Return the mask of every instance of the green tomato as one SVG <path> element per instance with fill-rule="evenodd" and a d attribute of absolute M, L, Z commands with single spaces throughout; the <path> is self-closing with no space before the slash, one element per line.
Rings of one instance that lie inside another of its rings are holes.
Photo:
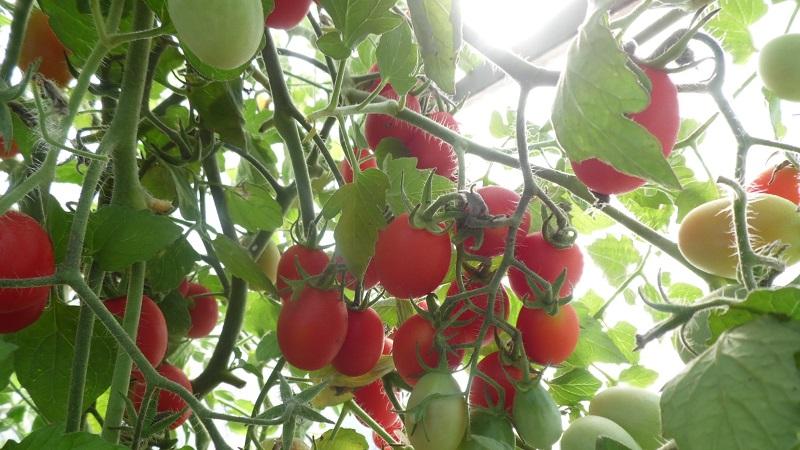
<path fill-rule="evenodd" d="M 537 448 L 549 448 L 558 440 L 562 433 L 561 415 L 552 397 L 544 388 L 540 382 L 526 386 L 518 386 L 513 406 L 513 419 L 515 427 L 521 439 L 530 446 Z"/>
<path fill-rule="evenodd" d="M 759 62 L 759 72 L 765 86 L 776 95 L 783 99 L 793 101 L 800 101 L 800 34 L 787 34 L 771 40 L 761 51 Z"/>
<path fill-rule="evenodd" d="M 591 401 L 589 407 L 589 414 L 604 417 L 613 421 L 630 434 L 644 450 L 655 450 L 662 445 L 660 436 L 661 430 L 660 395 L 643 389 L 630 387 L 615 386 L 598 393 Z"/>
<path fill-rule="evenodd" d="M 602 417 L 589 415 L 580 418 L 574 421 L 563 434 L 560 445 L 561 450 L 595 450 L 597 441 L 601 437 L 606 437 L 616 441 L 632 450 L 642 450 L 638 444 L 624 429 L 614 422 L 606 418 Z"/>
<path fill-rule="evenodd" d="M 276 245 L 272 240 L 265 246 L 263 251 L 257 262 L 258 265 L 262 271 L 271 282 L 276 286 L 277 280 L 278 265 L 281 255 L 281 254 Z"/>
<path fill-rule="evenodd" d="M 504 413 L 482 408 L 473 408 L 470 414 L 470 427 L 471 435 L 465 437 L 458 450 L 487 450 L 504 449 L 513 450 L 515 447 L 515 437 L 512 424 Z"/>
<path fill-rule="evenodd" d="M 190 50 L 199 60 L 208 65 L 223 70 L 229 70 L 237 68 L 248 62 L 254 55 L 261 43 L 264 31 L 264 14 L 261 0 L 168 0 L 168 10 L 181 44 Z"/>
<path fill-rule="evenodd" d="M 409 434 L 409 439 L 415 450 L 457 450 L 464 436 L 468 422 L 466 401 L 457 383 L 450 374 L 441 372 L 430 372 L 419 379 L 413 389 L 406 408 L 406 429 Z"/>

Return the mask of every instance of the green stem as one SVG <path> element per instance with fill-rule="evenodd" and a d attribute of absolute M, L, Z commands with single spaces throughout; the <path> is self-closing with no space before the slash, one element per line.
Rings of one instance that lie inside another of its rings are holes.
<path fill-rule="evenodd" d="M 15 3 L 14 12 L 11 25 L 11 31 L 7 43 L 6 55 L 0 70 L 0 77 L 6 84 L 10 83 L 11 76 L 14 68 L 17 65 L 21 48 L 22 42 L 24 38 L 28 21 L 33 4 L 33 0 L 17 0 Z"/>
<path fill-rule="evenodd" d="M 251 414 L 251 418 L 255 419 L 260 413 L 261 408 L 264 402 L 266 401 L 268 393 L 271 388 L 279 379 L 280 373 L 286 362 L 284 358 L 280 358 L 273 369 L 269 377 L 262 388 L 253 406 Z M 243 448 L 243 450 L 249 450 L 250 444 L 252 440 L 252 427 L 248 427 L 248 431 Z"/>
<path fill-rule="evenodd" d="M 382 426 L 379 424 L 356 403 L 352 400 L 348 400 L 343 406 L 347 408 L 357 417 L 362 420 L 364 424 L 370 428 L 382 438 L 390 445 L 394 447 L 398 445 L 394 437 L 384 430 Z"/>

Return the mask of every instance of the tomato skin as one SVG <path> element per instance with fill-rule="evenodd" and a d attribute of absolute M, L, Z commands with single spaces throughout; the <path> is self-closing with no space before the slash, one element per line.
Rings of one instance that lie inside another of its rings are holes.
<path fill-rule="evenodd" d="M 13 255 L 13 258 L 5 258 L 0 261 L 0 278 L 17 279 L 49 276 L 55 274 L 55 262 L 52 244 L 48 235 L 39 223 L 28 215 L 14 211 L 8 211 L 0 217 L 0 255 Z M 24 309 L 43 304 L 49 296 L 50 286 L 27 288 L 0 288 L 0 313 L 7 313 Z"/>
<path fill-rule="evenodd" d="M 630 119 L 640 125 L 657 138 L 660 143 L 664 157 L 669 156 L 675 144 L 680 126 L 680 120 L 677 90 L 666 72 L 641 65 L 640 67 L 651 82 L 650 102 L 644 110 L 629 115 Z M 603 194 L 620 194 L 632 191 L 644 184 L 646 180 L 622 173 L 596 158 L 592 158 L 578 162 L 572 161 L 572 167 L 577 177 L 592 191 Z"/>
<path fill-rule="evenodd" d="M 800 205 L 800 170 L 796 167 L 790 165 L 779 168 L 775 167 L 769 168 L 760 174 L 748 187 L 748 191 L 758 193 L 763 193 L 775 195 L 786 199 L 793 203 Z"/>
<path fill-rule="evenodd" d="M 479 408 L 472 408 L 470 414 L 470 435 L 466 436 L 459 447 L 459 450 L 486 450 L 486 447 L 469 436 L 478 436 L 488 438 L 506 445 L 506 448 L 516 448 L 515 437 L 512 425 L 505 414 L 500 414 L 495 411 Z"/>
<path fill-rule="evenodd" d="M 288 30 L 298 25 L 310 10 L 311 0 L 275 0 L 273 10 L 266 19 L 266 25 L 271 28 Z"/>
<path fill-rule="evenodd" d="M 384 343 L 384 332 L 382 320 L 375 310 L 371 308 L 358 311 L 348 309 L 347 332 L 344 341 L 338 353 L 332 362 L 333 367 L 341 374 L 354 377 L 368 373 L 377 363 L 380 358 Z"/>
<path fill-rule="evenodd" d="M 574 350 L 577 345 L 580 332 L 580 324 L 577 314 L 572 306 L 568 304 L 561 307 L 556 315 L 550 316 L 542 309 L 535 309 L 522 307 L 515 327 L 520 331 L 526 354 L 531 361 L 541 365 L 556 365 L 565 361 Z"/>
<path fill-rule="evenodd" d="M 412 136 L 407 145 L 411 157 L 417 157 L 417 169 L 432 169 L 439 175 L 452 180 L 456 180 L 458 167 L 457 156 L 452 145 L 438 138 L 419 128 L 414 127 Z M 459 127 L 454 117 L 446 111 L 432 112 L 428 117 L 441 125 L 459 133 Z"/>
<path fill-rule="evenodd" d="M 661 447 L 661 420 L 660 395 L 644 389 L 630 387 L 614 386 L 598 393 L 591 401 L 589 407 L 589 414 L 607 418 L 619 425 L 634 438 L 643 450 L 655 450 Z"/>
<path fill-rule="evenodd" d="M 624 445 L 631 450 L 642 450 L 633 438 L 621 427 L 612 421 L 603 417 L 589 415 L 580 418 L 571 423 L 569 427 L 565 431 L 560 442 L 561 450 L 595 450 L 597 441 L 600 436 L 604 436 L 612 439 Z"/>
<path fill-rule="evenodd" d="M 558 441 L 562 434 L 561 416 L 557 406 L 552 397 L 544 388 L 540 381 L 532 385 L 520 387 L 514 403 L 512 415 L 515 427 L 521 438 L 525 443 L 535 448 L 549 448 Z"/>
<path fill-rule="evenodd" d="M 287 362 L 300 369 L 310 371 L 320 369 L 331 363 L 341 348 L 347 333 L 348 316 L 346 307 L 337 291 L 326 291 L 306 286 L 296 299 L 284 300 L 278 317 L 277 332 L 278 344 Z"/>
<path fill-rule="evenodd" d="M 500 186 L 485 186 L 475 191 L 482 197 L 488 208 L 488 214 L 496 216 L 504 215 L 513 216 L 521 197 L 515 192 Z M 483 233 L 483 241 L 480 247 L 475 247 L 476 239 L 471 236 L 464 241 L 464 248 L 469 253 L 487 257 L 492 257 L 502 255 L 505 249 L 505 243 L 510 227 L 501 228 L 484 228 Z M 530 213 L 526 211 L 516 235 L 518 241 L 526 236 L 530 227 L 531 218 Z"/>
<path fill-rule="evenodd" d="M 566 278 L 558 294 L 561 298 L 571 295 L 574 287 L 581 278 L 583 270 L 583 256 L 580 248 L 576 245 L 563 249 L 556 248 L 545 240 L 541 232 L 536 232 L 517 241 L 515 252 L 517 259 L 548 282 L 553 283 L 566 268 Z M 536 296 L 530 287 L 523 272 L 513 267 L 509 271 L 508 275 L 512 290 L 520 299 L 531 301 L 536 300 Z"/>
<path fill-rule="evenodd" d="M 174 429 L 180 426 L 192 415 L 192 411 L 188 409 L 185 401 L 176 394 L 163 389 L 159 391 L 156 409 L 158 413 L 162 413 L 166 415 L 172 414 L 187 409 L 170 425 L 170 429 Z M 192 386 L 190 381 L 186 374 L 178 368 L 169 364 L 165 363 L 158 366 L 157 370 L 161 375 L 170 380 L 177 383 L 192 393 Z M 134 381 L 129 395 L 134 404 L 136 410 L 139 411 L 146 391 L 146 384 L 142 376 L 138 371 L 134 371 Z"/>
<path fill-rule="evenodd" d="M 281 258 L 280 252 L 274 242 L 270 241 L 264 249 L 257 262 L 258 266 L 267 277 L 275 286 L 278 280 L 278 264 Z"/>
<path fill-rule="evenodd" d="M 136 341 L 137 346 L 151 364 L 155 367 L 162 361 L 166 353 L 168 341 L 168 331 L 166 321 L 162 312 L 155 302 L 147 296 L 143 296 Z M 109 311 L 121 320 L 124 318 L 127 302 L 127 296 L 125 296 L 104 300 L 104 304 Z"/>
<path fill-rule="evenodd" d="M 197 283 L 189 283 L 185 297 L 190 301 L 189 311 L 191 318 L 191 327 L 186 335 L 190 338 L 201 338 L 209 335 L 216 325 L 219 317 L 218 304 L 216 299 L 207 288 Z"/>
<path fill-rule="evenodd" d="M 215 68 L 226 70 L 239 68 L 251 60 L 260 46 L 264 31 L 264 15 L 261 0 L 168 0 L 169 15 L 176 29 L 179 41 L 204 63 Z"/>
<path fill-rule="evenodd" d="M 434 345 L 436 331 L 432 324 L 421 315 L 414 315 L 407 319 L 397 330 L 394 337 L 394 344 L 392 353 L 397 373 L 412 387 L 426 372 L 426 368 L 420 365 L 418 358 L 429 368 L 434 368 L 438 366 L 440 353 Z M 448 367 L 452 369 L 458 366 L 463 357 L 463 350 L 454 350 L 447 354 Z"/>
<path fill-rule="evenodd" d="M 330 258 L 324 251 L 307 247 L 300 244 L 297 244 L 290 247 L 284 252 L 279 261 L 277 271 L 278 279 L 276 287 L 282 299 L 287 301 L 292 295 L 292 289 L 286 280 L 293 281 L 299 280 L 302 278 L 300 273 L 297 268 L 298 263 L 309 276 L 319 275 L 325 270 L 330 262 Z"/>
<path fill-rule="evenodd" d="M 32 9 L 26 32 L 20 50 L 18 65 L 21 70 L 25 71 L 36 60 L 41 58 L 41 63 L 38 70 L 45 77 L 62 87 L 66 86 L 73 78 L 69 70 L 66 56 L 69 52 L 56 35 L 49 23 L 49 18 L 40 9 Z"/>
<path fill-rule="evenodd" d="M 451 257 L 451 241 L 448 233 L 434 234 L 424 229 L 414 228 L 410 223 L 408 213 L 403 213 L 379 233 L 373 260 L 380 282 L 389 294 L 395 297 L 407 299 L 423 296 L 435 290 L 443 281 L 449 269 Z"/>
<path fill-rule="evenodd" d="M 372 168 L 377 168 L 377 161 L 375 157 L 369 149 L 363 148 L 365 149 L 356 149 L 355 153 L 359 162 L 359 169 L 362 171 Z M 352 183 L 354 178 L 354 171 L 347 158 L 340 163 L 340 171 L 346 183 Z"/>
<path fill-rule="evenodd" d="M 521 381 L 523 377 L 523 372 L 518 368 L 512 365 L 503 364 L 500 352 L 494 352 L 484 357 L 478 364 L 477 368 L 483 373 L 496 382 L 502 389 L 503 393 L 504 403 L 500 405 L 500 397 L 496 388 L 480 377 L 475 377 L 471 386 L 469 396 L 470 404 L 485 408 L 493 408 L 499 406 L 509 413 L 511 413 L 514 403 L 516 395 L 516 389 L 513 383 Z"/>
<path fill-rule="evenodd" d="M 412 391 L 407 406 L 407 412 L 405 417 L 406 429 L 409 434 L 409 439 L 415 450 L 456 450 L 464 437 L 468 421 L 467 406 L 459 386 L 449 373 L 431 372 L 421 378 Z M 429 398 L 435 395 L 441 396 L 433 399 Z M 423 411 L 414 410 L 419 406 Z M 419 405 L 425 401 L 424 407 Z"/>
<path fill-rule="evenodd" d="M 37 321 L 43 313 L 47 304 L 47 297 L 42 299 L 41 303 L 32 305 L 24 309 L 6 313 L 0 313 L 0 334 L 13 333 L 28 327 Z"/>
<path fill-rule="evenodd" d="M 416 127 L 400 119 L 384 114 L 368 114 L 365 123 L 365 137 L 370 148 L 376 149 L 380 143 L 385 138 L 396 138 L 408 148 L 411 141 L 415 134 Z M 417 113 L 421 112 L 421 106 L 417 98 L 412 95 L 407 95 L 405 107 Z M 387 85 L 381 90 L 380 95 L 391 100 L 399 100 L 398 95 L 391 85 Z"/>
<path fill-rule="evenodd" d="M 760 54 L 759 61 L 759 72 L 765 86 L 777 96 L 782 99 L 796 102 L 800 101 L 800 62 L 796 56 L 800 51 L 800 34 L 785 34 L 774 39 L 765 45 Z"/>
<path fill-rule="evenodd" d="M 4 140 L 0 136 L 0 159 L 10 159 L 15 157 L 19 153 L 19 149 L 16 142 L 12 141 L 10 148 L 6 149 Z"/>
<path fill-rule="evenodd" d="M 468 301 L 479 308 L 485 313 L 488 308 L 488 294 L 482 294 L 468 299 L 460 300 L 452 310 L 450 314 L 451 318 L 455 317 L 457 321 L 463 325 L 447 327 L 445 334 L 451 344 L 463 344 L 475 342 L 485 321 L 484 315 L 469 309 L 467 305 Z M 496 294 L 493 307 L 494 316 L 507 320 L 510 312 L 510 304 L 505 289 L 501 286 Z M 495 326 L 490 326 L 485 334 L 482 345 L 487 345 L 494 341 Z M 469 280 L 464 284 L 467 291 L 473 290 L 486 286 L 477 280 Z M 457 282 L 453 282 L 448 290 L 448 296 L 460 293 Z"/>

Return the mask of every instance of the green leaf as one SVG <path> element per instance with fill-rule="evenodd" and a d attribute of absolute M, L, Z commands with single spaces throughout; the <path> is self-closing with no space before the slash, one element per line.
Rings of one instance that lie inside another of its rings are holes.
<path fill-rule="evenodd" d="M 625 321 L 621 321 L 607 331 L 609 338 L 614 342 L 616 346 L 626 358 L 627 362 L 633 364 L 638 363 L 640 355 L 639 352 L 635 351 L 637 330 L 635 326 Z"/>
<path fill-rule="evenodd" d="M 381 78 L 392 85 L 393 89 L 400 95 L 404 95 L 412 89 L 416 82 L 415 72 L 418 64 L 418 51 L 413 41 L 411 28 L 404 21 L 400 26 L 382 36 L 378 45 L 376 52 L 377 63 L 380 70 Z"/>
<path fill-rule="evenodd" d="M 698 181 L 693 181 L 685 185 L 683 190 L 680 191 L 675 199 L 675 204 L 678 210 L 677 221 L 682 222 L 683 218 L 692 210 L 698 206 L 713 200 L 719 198 L 719 192 L 715 183 L 708 181 L 704 182 Z"/>
<path fill-rule="evenodd" d="M 669 224 L 674 211 L 674 206 L 669 196 L 663 190 L 643 188 L 617 197 L 626 208 L 630 211 L 642 222 L 650 227 L 658 230 L 665 229 Z"/>
<path fill-rule="evenodd" d="M 619 376 L 619 381 L 638 387 L 644 388 L 653 384 L 658 378 L 658 372 L 639 365 L 634 365 L 623 370 Z"/>
<path fill-rule="evenodd" d="M 236 242 L 223 235 L 219 235 L 213 242 L 213 246 L 220 260 L 231 274 L 248 282 L 254 290 L 269 290 L 274 291 L 275 289 L 271 282 L 261 270 L 246 250 Z"/>
<path fill-rule="evenodd" d="M 580 402 L 590 400 L 601 387 L 602 383 L 586 369 L 576 368 L 568 372 L 553 379 L 549 384 L 549 390 L 554 400 L 560 405 L 576 405 Z"/>
<path fill-rule="evenodd" d="M 45 227 L 53 245 L 55 259 L 57 264 L 62 262 L 66 254 L 72 224 L 73 214 L 67 212 L 62 209 L 57 199 L 51 195 L 47 194 L 43 200 L 45 204 Z"/>
<path fill-rule="evenodd" d="M 243 149 L 248 149 L 248 137 L 244 131 L 244 120 L 242 112 L 242 80 L 238 78 L 234 80 L 222 82 L 204 82 L 200 80 L 192 80 L 188 85 L 188 97 L 192 106 L 196 109 L 199 115 L 201 128 L 212 130 L 218 133 L 223 141 Z"/>
<path fill-rule="evenodd" d="M 712 335 L 712 341 L 725 331 L 756 319 L 763 315 L 770 314 L 780 315 L 791 320 L 800 321 L 800 288 L 789 287 L 775 290 L 766 289 L 751 292 L 743 302 L 724 310 L 713 310 L 709 318 L 709 325 Z"/>
<path fill-rule="evenodd" d="M 603 329 L 601 323 L 586 313 L 586 311 L 581 304 L 575 304 L 575 309 L 579 316 L 580 320 L 581 329 L 579 341 L 574 351 L 568 360 L 570 364 L 580 367 L 586 367 L 593 363 L 598 362 L 616 363 L 620 364 L 628 361 L 626 357 Z"/>
<path fill-rule="evenodd" d="M 605 436 L 599 436 L 596 443 L 595 450 L 632 450 L 631 448 L 609 437 Z"/>
<path fill-rule="evenodd" d="M 190 273 L 199 256 L 186 239 L 180 238 L 169 246 L 159 252 L 147 262 L 146 267 L 148 284 L 152 290 L 159 292 L 165 292 L 173 289 L 177 287 L 186 275 Z"/>
<path fill-rule="evenodd" d="M 790 449 L 798 444 L 797 432 L 800 428 L 800 390 L 798 386 L 800 375 L 795 357 L 800 348 L 800 331 L 796 323 L 782 323 L 772 318 L 763 318 L 724 333 L 715 345 L 689 363 L 680 374 L 666 385 L 661 400 L 664 437 L 675 439 L 678 448 L 717 449 Z"/>
<path fill-rule="evenodd" d="M 631 70 L 629 59 L 608 27 L 606 12 L 600 9 L 587 19 L 569 50 L 567 65 L 559 81 L 552 117 L 555 132 L 559 143 L 571 161 L 581 161 L 592 158 L 597 158 L 608 163 L 621 172 L 651 180 L 668 187 L 679 188 L 680 184 L 663 154 L 659 141 L 645 129 L 625 116 L 643 110 L 648 104 L 647 80 L 645 76 Z"/>
<path fill-rule="evenodd" d="M 38 450 L 42 449 L 55 450 L 126 450 L 124 446 L 112 444 L 98 436 L 86 432 L 64 433 L 63 428 L 63 424 L 57 423 L 37 430 L 25 437 L 23 441 L 19 443 L 10 441 L 1 449 L 6 450 Z"/>
<path fill-rule="evenodd" d="M 248 295 L 246 312 L 244 322 L 244 330 L 252 334 L 260 336 L 269 331 L 276 330 L 277 324 L 277 318 L 280 311 L 280 305 L 269 300 L 261 294 L 251 292 Z"/>
<path fill-rule="evenodd" d="M 786 134 L 787 129 L 782 119 L 782 107 L 781 109 L 782 102 L 780 98 L 766 88 L 762 88 L 762 92 L 768 105 L 770 116 L 770 120 L 772 127 L 774 136 L 776 140 L 782 140 Z"/>
<path fill-rule="evenodd" d="M 418 204 L 422 199 L 424 186 L 428 177 L 429 171 L 421 171 L 416 168 L 416 158 L 405 158 L 391 159 L 387 158 L 383 166 L 390 179 L 390 187 L 386 199 L 394 215 L 398 215 L 407 211 L 402 197 L 401 184 L 402 178 L 402 188 L 412 205 Z M 438 175 L 433 175 L 432 193 L 434 198 L 446 193 L 452 192 L 456 189 L 452 181 Z"/>
<path fill-rule="evenodd" d="M 461 14 L 458 2 L 453 0 L 407 0 L 415 33 L 421 48 L 425 72 L 442 90 L 450 94 L 455 94 L 455 73 L 458 54 L 462 44 L 462 35 Z"/>
<path fill-rule="evenodd" d="M 277 334 L 271 331 L 266 334 L 263 337 L 256 348 L 254 355 L 257 362 L 264 363 L 271 360 L 276 359 L 282 355 L 277 339 Z"/>
<path fill-rule="evenodd" d="M 767 12 L 768 6 L 761 0 L 719 0 L 720 13 L 704 26 L 714 36 L 720 40 L 724 49 L 733 56 L 734 63 L 740 64 L 745 62 L 756 49 L 748 27 L 754 23 Z"/>
<path fill-rule="evenodd" d="M 186 337 L 191 326 L 191 317 L 189 311 L 189 302 L 176 290 L 166 295 L 158 305 L 165 317 L 169 333 L 171 348 L 178 344 Z"/>
<path fill-rule="evenodd" d="M 178 167 L 167 165 L 175 187 L 178 206 L 182 217 L 188 220 L 197 220 L 200 216 L 200 210 L 198 205 L 196 192 L 191 183 L 192 174 L 186 167 Z"/>
<path fill-rule="evenodd" d="M 318 450 L 367 450 L 369 446 L 364 436 L 353 429 L 341 428 L 333 437 L 333 430 L 326 431 L 316 442 Z"/>
<path fill-rule="evenodd" d="M 612 286 L 619 286 L 628 276 L 631 269 L 641 262 L 641 256 L 638 250 L 634 246 L 633 241 L 627 236 L 616 237 L 610 234 L 605 237 L 597 240 L 591 244 L 587 249 L 590 256 L 594 262 L 602 271 L 606 278 Z"/>
<path fill-rule="evenodd" d="M 8 383 L 10 376 L 13 372 L 13 354 L 17 347 L 17 346 L 10 342 L 4 341 L 1 335 L 0 337 L 0 392 L 4 390 Z"/>
<path fill-rule="evenodd" d="M 598 209 L 590 208 L 585 209 L 573 203 L 569 213 L 571 217 L 571 222 L 578 232 L 582 234 L 590 234 L 613 226 L 616 222 Z"/>
<path fill-rule="evenodd" d="M 273 231 L 283 225 L 283 217 L 281 205 L 274 199 L 269 191 L 263 187 L 252 183 L 245 183 L 237 188 L 229 188 L 225 190 L 225 194 L 231 218 L 234 222 L 251 232 L 264 231 Z"/>
<path fill-rule="evenodd" d="M 388 32 L 401 24 L 403 19 L 391 10 L 397 0 L 321 0 L 322 5 L 333 21 L 337 30 L 328 32 L 319 39 L 317 44 L 323 52 L 337 59 L 345 59 L 364 40 L 371 34 L 379 35 Z"/>

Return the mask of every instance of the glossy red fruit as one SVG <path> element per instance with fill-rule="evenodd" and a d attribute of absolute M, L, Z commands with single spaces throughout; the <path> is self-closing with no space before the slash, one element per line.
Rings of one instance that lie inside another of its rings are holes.
<path fill-rule="evenodd" d="M 516 389 L 513 383 L 521 380 L 523 376 L 523 372 L 517 367 L 502 362 L 500 352 L 494 352 L 483 358 L 478 364 L 478 369 L 487 376 L 493 380 L 501 387 L 503 394 L 503 404 L 500 405 L 500 397 L 497 388 L 480 377 L 474 377 L 470 392 L 470 403 L 474 406 L 479 406 L 485 408 L 490 408 L 500 406 L 511 414 L 516 394 Z"/>
<path fill-rule="evenodd" d="M 488 207 L 488 214 L 495 216 L 512 216 L 515 211 L 520 200 L 520 196 L 515 192 L 499 186 L 487 186 L 477 190 L 476 193 L 480 195 Z M 500 228 L 485 228 L 483 232 L 483 243 L 475 249 L 476 239 L 471 237 L 464 241 L 464 247 L 467 252 L 486 257 L 493 257 L 503 254 L 505 247 L 505 242 L 508 235 L 509 227 Z M 518 241 L 528 234 L 531 218 L 530 213 L 526 211 L 516 235 Z"/>
<path fill-rule="evenodd" d="M 384 229 L 379 234 L 372 263 L 375 265 L 380 282 L 389 294 L 397 298 L 408 299 L 423 296 L 433 291 L 441 284 L 449 269 L 451 257 L 451 241 L 448 233 L 434 234 L 427 230 L 413 227 L 410 222 L 408 214 L 404 213 L 396 218 Z"/>
<path fill-rule="evenodd" d="M 515 253 L 517 259 L 534 272 L 550 283 L 554 282 L 560 275 L 562 271 L 566 270 L 566 278 L 559 292 L 560 297 L 565 297 L 571 295 L 574 287 L 580 279 L 583 271 L 583 257 L 580 248 L 576 245 L 563 249 L 556 248 L 545 240 L 542 234 L 537 232 L 520 239 L 517 243 Z M 527 300 L 535 300 L 536 296 L 529 286 L 526 278 L 522 271 L 512 267 L 508 274 L 512 289 L 519 298 Z"/>
<path fill-rule="evenodd" d="M 641 112 L 630 114 L 630 119 L 642 126 L 655 136 L 661 144 L 663 154 L 667 156 L 671 153 L 676 141 L 680 125 L 680 120 L 677 90 L 666 72 L 644 66 L 640 66 L 651 82 L 650 104 Z M 611 195 L 629 192 L 643 185 L 646 181 L 640 178 L 624 174 L 605 163 L 593 158 L 579 162 L 572 162 L 573 169 L 577 177 L 591 190 L 598 193 Z"/>
<path fill-rule="evenodd" d="M 434 345 L 435 337 L 435 330 L 432 324 L 421 315 L 413 315 L 397 328 L 394 338 L 394 347 L 392 353 L 397 372 L 408 384 L 413 386 L 426 372 L 430 368 L 438 367 L 440 357 L 440 353 Z M 463 350 L 453 350 L 446 355 L 448 367 L 452 369 L 459 365 L 463 357 Z M 427 367 L 421 366 L 418 357 Z"/>
<path fill-rule="evenodd" d="M 457 157 L 452 145 L 434 136 L 419 128 L 415 127 L 411 138 L 407 146 L 411 157 L 417 157 L 417 169 L 433 169 L 439 175 L 452 180 L 456 180 L 458 164 Z M 443 111 L 439 111 L 430 114 L 428 117 L 440 124 L 456 132 L 459 132 L 459 126 L 455 119 L 449 112 Z"/>
<path fill-rule="evenodd" d="M 384 344 L 384 332 L 383 323 L 380 317 L 374 309 L 368 308 L 364 310 L 348 310 L 347 331 L 343 344 L 332 363 L 333 367 L 341 374 L 354 377 L 368 373 L 377 363 L 381 355 Z"/>
<path fill-rule="evenodd" d="M 12 141 L 10 148 L 6 149 L 5 145 L 5 141 L 0 137 L 0 159 L 10 159 L 15 157 L 19 153 L 19 149 L 16 142 Z"/>
<path fill-rule="evenodd" d="M 166 321 L 162 312 L 154 301 L 147 296 L 143 296 L 136 341 L 138 347 L 147 359 L 153 366 L 157 366 L 163 359 L 166 353 L 168 341 L 168 333 Z M 105 300 L 104 304 L 109 311 L 122 321 L 127 305 L 127 297 L 123 296 L 121 297 Z"/>
<path fill-rule="evenodd" d="M 481 294 L 458 302 L 451 312 L 450 317 L 455 319 L 459 325 L 450 327 L 444 332 L 450 343 L 455 345 L 460 344 L 474 343 L 485 320 L 485 314 L 488 308 L 488 294 Z M 499 318 L 508 319 L 510 308 L 509 300 L 504 288 L 500 287 L 495 298 L 493 310 L 494 316 Z M 464 285 L 467 291 L 473 290 L 486 286 L 481 282 L 474 280 L 467 280 Z M 485 334 L 482 345 L 486 345 L 494 340 L 495 326 L 490 326 Z M 460 293 L 457 282 L 453 282 L 448 290 L 448 296 Z M 473 305 L 481 309 L 480 313 L 468 308 L 468 300 Z"/>
<path fill-rule="evenodd" d="M 39 304 L 32 305 L 24 309 L 6 313 L 0 313 L 0 334 L 13 333 L 21 330 L 31 325 L 41 317 L 47 304 L 47 299 L 45 296 Z"/>
<path fill-rule="evenodd" d="M 218 320 L 219 315 L 218 304 L 216 299 L 206 287 L 196 283 L 189 283 L 185 296 L 189 301 L 189 311 L 191 318 L 191 327 L 186 335 L 190 338 L 201 338 L 209 335 L 216 325 Z"/>
<path fill-rule="evenodd" d="M 300 293 L 297 298 L 283 301 L 277 324 L 277 337 L 279 346 L 287 362 L 300 369 L 310 371 L 320 369 L 331 363 L 343 345 L 347 333 L 348 316 L 346 307 L 337 291 L 326 291 L 307 286 Z"/>
<path fill-rule="evenodd" d="M 415 133 L 416 127 L 404 121 L 388 115 L 380 114 L 368 114 L 365 123 L 365 137 L 370 148 L 376 149 L 380 143 L 385 138 L 395 138 L 408 147 Z M 412 95 L 407 95 L 405 107 L 418 113 L 421 111 L 421 106 L 417 98 Z M 382 90 L 380 95 L 388 99 L 394 100 L 398 100 L 399 96 L 391 86 L 387 85 Z"/>
<path fill-rule="evenodd" d="M 324 251 L 307 247 L 300 244 L 297 244 L 290 247 L 282 254 L 278 264 L 278 279 L 276 287 L 282 299 L 286 300 L 292 296 L 292 289 L 287 281 L 296 281 L 302 278 L 298 268 L 298 264 L 308 276 L 320 275 L 326 268 L 330 261 L 329 257 Z"/>
<path fill-rule="evenodd" d="M 175 429 L 185 422 L 191 416 L 192 412 L 189 408 L 188 410 L 186 402 L 176 394 L 163 389 L 158 392 L 158 399 L 156 409 L 158 414 L 169 415 L 182 411 L 185 411 L 170 425 L 170 429 Z M 177 367 L 164 363 L 157 368 L 159 374 L 192 392 L 192 386 L 188 377 Z M 134 371 L 133 377 L 134 381 L 130 393 L 130 397 L 134 404 L 136 410 L 139 411 L 146 391 L 146 384 L 142 376 L 138 371 Z"/>
<path fill-rule="evenodd" d="M 298 25 L 310 10 L 311 0 L 274 0 L 274 10 L 268 16 L 266 20 L 266 25 L 271 28 L 280 29 L 291 29 Z"/>
<path fill-rule="evenodd" d="M 15 211 L 8 211 L 0 217 L 0 279 L 19 279 L 49 276 L 55 274 L 55 263 L 52 243 L 47 233 L 38 222 L 29 216 Z M 50 286 L 28 288 L 0 288 L 0 313 L 6 313 L 26 309 L 44 303 L 49 296 Z"/>
<path fill-rule="evenodd" d="M 377 160 L 370 150 L 365 148 L 365 149 L 356 150 L 356 154 L 358 158 L 360 171 L 363 171 L 372 168 L 377 168 Z M 340 169 L 342 175 L 346 183 L 352 183 L 354 178 L 354 172 L 352 167 L 346 159 L 341 162 Z"/>
<path fill-rule="evenodd" d="M 800 171 L 796 166 L 788 165 L 778 169 L 772 166 L 763 172 L 752 182 L 748 188 L 749 192 L 756 192 L 772 194 L 786 199 L 796 204 L 800 204 Z"/>
<path fill-rule="evenodd" d="M 67 85 L 72 79 L 67 60 L 68 51 L 56 35 L 50 25 L 48 17 L 39 9 L 33 9 L 31 13 L 20 51 L 18 63 L 20 69 L 24 71 L 37 59 L 41 59 L 38 71 L 46 77 L 62 87 Z"/>
<path fill-rule="evenodd" d="M 362 285 L 363 289 L 370 289 L 376 286 L 379 282 L 377 270 L 374 263 L 371 261 L 368 265 L 362 281 Z M 356 286 L 356 279 L 350 271 L 345 271 L 343 279 L 341 275 L 336 279 L 342 282 L 349 289 L 354 290 Z"/>
<path fill-rule="evenodd" d="M 515 327 L 520 331 L 525 351 L 530 360 L 540 365 L 554 365 L 562 363 L 569 357 L 576 347 L 580 333 L 580 324 L 577 314 L 571 305 L 567 304 L 560 308 L 557 314 L 553 316 L 549 315 L 541 309 L 522 308 Z"/>

